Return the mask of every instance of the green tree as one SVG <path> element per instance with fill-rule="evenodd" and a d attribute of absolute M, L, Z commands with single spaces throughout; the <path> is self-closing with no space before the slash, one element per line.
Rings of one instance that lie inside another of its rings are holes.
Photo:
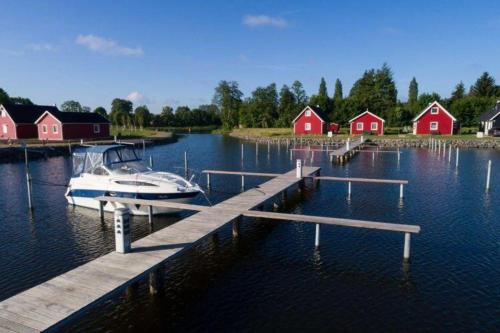
<path fill-rule="evenodd" d="M 275 126 L 279 127 L 290 127 L 292 121 L 301 109 L 297 104 L 294 93 L 291 90 L 287 85 L 283 85 L 283 86 L 280 92 L 279 101 L 278 112 L 279 116 Z"/>
<path fill-rule="evenodd" d="M 239 124 L 239 109 L 242 103 L 242 99 L 243 93 L 239 90 L 238 83 L 234 81 L 223 81 L 225 80 L 219 82 L 218 86 L 216 87 L 215 92 L 213 99 L 213 104 L 217 105 L 221 112 L 221 119 L 223 127 L 227 129 L 231 129 L 235 127 Z"/>
<path fill-rule="evenodd" d="M 149 110 L 146 105 L 141 105 L 143 106 L 138 106 L 134 111 L 134 116 L 135 122 L 138 126 L 142 128 L 150 125 L 151 114 Z"/>
<path fill-rule="evenodd" d="M 172 107 L 168 106 L 164 106 L 161 111 L 160 116 L 161 122 L 160 120 L 161 126 L 175 126 L 175 120 L 174 111 Z"/>
<path fill-rule="evenodd" d="M 471 88 L 470 93 L 471 96 L 482 97 L 490 97 L 496 95 L 496 90 L 495 79 L 491 76 L 490 76 L 488 72 L 484 72 L 477 80 Z"/>
<path fill-rule="evenodd" d="M 112 100 L 111 108 L 110 117 L 113 124 L 122 126 L 127 127 L 131 127 L 132 123 L 132 118 L 133 102 L 123 99 L 116 98 Z"/>
<path fill-rule="evenodd" d="M 375 78 L 375 88 L 376 98 L 377 104 L 374 109 L 385 118 L 389 118 L 390 114 L 393 110 L 397 103 L 397 91 L 393 76 L 392 70 L 390 68 L 385 62 L 380 69 L 376 71 Z"/>
<path fill-rule="evenodd" d="M 107 112 L 105 108 L 100 106 L 96 108 L 93 112 L 98 114 L 102 115 L 102 116 L 107 118 Z"/>
<path fill-rule="evenodd" d="M 14 104 L 25 105 L 34 105 L 34 104 L 29 98 L 19 97 L 11 97 L 10 99 L 10 103 Z"/>
<path fill-rule="evenodd" d="M 252 96 L 245 101 L 245 105 L 240 113 L 242 119 L 241 124 L 250 127 L 262 127 L 266 128 L 274 126 L 278 117 L 278 96 L 275 82 L 265 87 L 258 87 L 252 92 Z"/>
<path fill-rule="evenodd" d="M 334 102 L 338 102 L 343 100 L 343 89 L 341 81 L 337 77 L 335 84 L 333 99 Z"/>
<path fill-rule="evenodd" d="M 174 116 L 175 114 L 175 122 L 176 126 L 190 126 L 193 122 L 192 113 L 189 107 L 187 106 L 179 106 L 180 107 L 177 107 Z"/>
<path fill-rule="evenodd" d="M 424 93 L 419 96 L 417 104 L 419 113 L 429 106 L 432 102 L 436 101 L 440 103 L 442 103 L 442 101 L 441 97 L 438 93 L 432 92 L 434 93 Z"/>
<path fill-rule="evenodd" d="M 415 77 L 413 77 L 411 81 L 410 80 L 408 95 L 408 106 L 409 104 L 411 106 L 416 105 L 418 98 L 418 84 Z"/>
<path fill-rule="evenodd" d="M 495 105 L 496 99 L 495 97 L 485 97 L 467 96 L 461 99 L 455 100 L 451 103 L 450 112 L 458 119 L 462 126 L 479 126 L 479 118 L 482 113 L 491 109 Z"/>
<path fill-rule="evenodd" d="M 321 109 L 327 113 L 330 113 L 331 111 L 330 103 L 330 99 L 328 95 L 326 82 L 324 78 L 322 77 L 320 81 L 319 90 L 318 89 L 318 94 L 316 95 L 311 96 L 310 100 L 310 104 L 315 106 L 319 106 Z"/>
<path fill-rule="evenodd" d="M 84 112 L 84 110 L 80 103 L 77 101 L 71 100 L 67 100 L 69 101 L 66 101 L 61 104 L 61 111 L 66 112 Z"/>
<path fill-rule="evenodd" d="M 454 101 L 461 99 L 465 97 L 465 87 L 462 81 L 460 81 L 455 87 L 451 95 L 451 100 Z"/>
<path fill-rule="evenodd" d="M 10 98 L 7 92 L 1 88 L 0 89 L 0 104 L 8 104 L 10 102 Z"/>
<path fill-rule="evenodd" d="M 309 99 L 305 91 L 301 82 L 297 80 L 295 81 L 294 81 L 291 87 L 291 90 L 294 96 L 297 105 L 297 109 L 300 110 L 304 109 L 307 104 Z"/>

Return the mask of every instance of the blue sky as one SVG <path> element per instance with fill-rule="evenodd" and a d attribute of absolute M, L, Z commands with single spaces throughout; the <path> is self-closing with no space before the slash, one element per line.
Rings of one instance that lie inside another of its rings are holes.
<path fill-rule="evenodd" d="M 415 75 L 421 92 L 435 91 L 447 97 L 458 81 L 463 80 L 468 88 L 483 71 L 488 71 L 500 81 L 500 1 L 320 1 L 15 1 L 0 0 L 2 16 L 0 23 L 0 86 L 13 96 L 25 96 L 40 104 L 59 104 L 72 98 L 92 108 L 102 105 L 109 110 L 111 100 L 116 97 L 129 98 L 137 104 L 147 104 L 156 114 L 164 104 L 194 106 L 210 102 L 217 82 L 223 79 L 237 81 L 247 97 L 255 87 L 275 82 L 280 87 L 297 79 L 303 83 L 309 95 L 316 93 L 321 76 L 325 76 L 331 95 L 335 79 L 340 77 L 346 94 L 355 80 L 368 68 L 379 67 L 386 61 L 393 69 L 400 99 L 406 99 L 409 80 Z"/>

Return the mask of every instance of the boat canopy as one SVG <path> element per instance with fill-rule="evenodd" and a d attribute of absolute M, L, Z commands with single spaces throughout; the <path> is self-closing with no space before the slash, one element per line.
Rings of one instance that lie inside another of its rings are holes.
<path fill-rule="evenodd" d="M 140 161 L 135 152 L 134 148 L 130 146 L 118 145 L 99 145 L 97 146 L 79 148 L 74 151 L 73 156 L 73 176 L 77 176 L 83 173 L 90 173 L 99 166 L 111 166 L 115 164 Z"/>

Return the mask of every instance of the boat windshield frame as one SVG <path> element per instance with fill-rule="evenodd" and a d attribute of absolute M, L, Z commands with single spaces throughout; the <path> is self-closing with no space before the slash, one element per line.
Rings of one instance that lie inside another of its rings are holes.
<path fill-rule="evenodd" d="M 111 145 L 107 146 L 100 146 L 86 147 L 82 149 L 76 149 L 73 154 L 73 177 L 75 177 L 85 173 L 91 174 L 97 167 L 105 167 L 111 171 L 116 170 L 118 164 L 120 169 L 128 163 L 141 163 L 142 159 L 137 156 L 134 147 L 122 145 Z"/>

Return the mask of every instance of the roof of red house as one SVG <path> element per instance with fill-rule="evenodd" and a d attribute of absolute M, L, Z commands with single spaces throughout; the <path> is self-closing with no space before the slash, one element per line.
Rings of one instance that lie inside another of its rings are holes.
<path fill-rule="evenodd" d="M 307 105 L 295 118 L 292 122 L 293 123 L 298 119 L 301 114 L 309 108 L 310 109 L 322 120 L 325 122 L 329 122 L 330 121 L 328 116 L 319 106 L 315 106 Z"/>
<path fill-rule="evenodd" d="M 4 104 L 3 106 L 7 111 L 9 115 L 14 122 L 18 124 L 25 124 L 29 123 L 33 124 L 45 111 L 55 112 L 59 112 L 57 107 L 53 106 L 33 105 L 9 104 Z"/>
<path fill-rule="evenodd" d="M 48 111 L 47 112 L 54 116 L 58 120 L 62 123 L 107 123 L 111 122 L 108 119 L 97 113 L 83 112 L 62 112 L 57 109 Z M 46 113 L 42 113 L 35 122 L 38 123 L 42 116 Z"/>
<path fill-rule="evenodd" d="M 426 113 L 429 109 L 435 105 L 439 106 L 443 111 L 447 114 L 455 121 L 457 120 L 454 116 L 443 107 L 439 102 L 435 101 L 431 103 L 425 109 L 413 119 L 413 121 L 415 121 L 417 120 Z"/>
<path fill-rule="evenodd" d="M 500 101 L 499 99 L 494 107 L 490 110 L 483 113 L 480 117 L 480 121 L 489 121 L 493 120 L 500 115 Z"/>
<path fill-rule="evenodd" d="M 349 123 L 350 123 L 362 116 L 366 114 L 369 114 L 377 118 L 383 122 L 385 122 L 386 121 L 382 118 L 378 116 L 371 112 L 367 109 L 366 111 L 358 115 L 350 120 L 349 119 Z"/>

